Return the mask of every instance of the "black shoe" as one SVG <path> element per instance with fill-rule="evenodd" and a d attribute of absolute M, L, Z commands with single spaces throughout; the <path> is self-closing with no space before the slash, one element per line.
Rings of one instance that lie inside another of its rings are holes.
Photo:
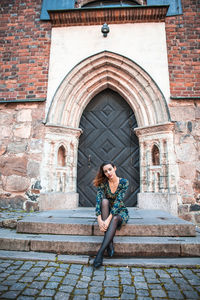
<path fill-rule="evenodd" d="M 93 266 L 96 268 L 98 268 L 102 265 L 103 261 L 103 256 L 98 256 L 100 257 L 96 256 L 95 261 L 94 259 Z"/>
<path fill-rule="evenodd" d="M 109 257 L 113 257 L 114 253 L 114 248 L 113 243 L 110 243 L 107 248 L 107 253 Z"/>

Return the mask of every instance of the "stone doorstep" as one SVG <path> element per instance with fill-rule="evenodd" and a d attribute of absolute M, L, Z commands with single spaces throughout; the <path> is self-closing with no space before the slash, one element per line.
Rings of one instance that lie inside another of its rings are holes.
<path fill-rule="evenodd" d="M 55 219 L 51 220 L 41 220 L 19 221 L 17 224 L 17 232 L 20 233 L 48 234 L 79 235 L 83 235 L 87 236 L 92 235 L 93 225 L 93 221 L 87 220 L 74 219 L 66 220 Z"/>
<path fill-rule="evenodd" d="M 53 218 L 55 219 L 49 220 L 37 220 L 33 219 L 18 221 L 17 224 L 17 232 L 20 233 L 48 234 L 71 235 L 86 235 L 84 236 L 95 235 L 93 236 L 104 235 L 100 232 L 96 221 L 89 220 L 85 219 L 70 219 L 62 220 Z M 130 220 L 130 221 L 126 226 L 122 226 L 121 230 L 116 232 L 116 236 L 176 236 L 196 236 L 195 226 L 191 223 L 185 224 L 168 223 L 162 222 L 165 224 L 152 224 L 151 220 L 145 224 L 136 224 L 139 222 L 134 222 L 134 220 Z"/>
<path fill-rule="evenodd" d="M 0 250 L 36 251 L 61 254 L 95 255 L 102 241 L 102 237 L 98 236 L 90 236 L 56 235 L 43 235 L 19 234 L 11 230 L 5 229 L 0 229 Z M 115 255 L 119 256 L 138 257 L 174 257 L 195 256 L 200 257 L 200 234 L 198 233 L 196 237 L 180 237 L 176 238 L 170 237 L 120 237 L 115 237 Z"/>
<path fill-rule="evenodd" d="M 17 222 L 17 232 L 22 233 L 62 234 L 75 235 L 102 235 L 98 228 L 95 216 L 94 208 L 77 208 L 79 209 L 67 210 L 58 210 L 41 212 L 28 216 Z M 133 208 L 128 208 L 130 217 L 128 224 L 126 226 L 122 226 L 121 230 L 116 232 L 116 235 L 121 236 L 195 236 L 196 232 L 195 229 L 195 225 L 191 223 L 174 216 L 173 216 L 166 212 L 157 210 L 149 210 Z"/>

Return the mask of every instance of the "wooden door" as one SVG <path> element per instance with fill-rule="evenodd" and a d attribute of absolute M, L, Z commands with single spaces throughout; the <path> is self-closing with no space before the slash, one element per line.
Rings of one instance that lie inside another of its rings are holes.
<path fill-rule="evenodd" d="M 80 137 L 78 155 L 78 168 L 77 173 L 78 183 L 77 190 L 79 194 L 79 205 L 86 207 L 95 206 L 96 202 L 96 189 L 92 183 L 99 167 L 103 161 L 111 160 L 117 165 L 117 176 L 129 179 L 129 188 L 125 200 L 126 206 L 136 206 L 137 194 L 139 190 L 139 146 L 138 139 L 134 132 L 134 128 L 138 126 L 133 111 L 124 99 L 117 93 L 109 89 L 106 89 L 94 97 L 84 111 L 80 123 L 83 133 Z"/>

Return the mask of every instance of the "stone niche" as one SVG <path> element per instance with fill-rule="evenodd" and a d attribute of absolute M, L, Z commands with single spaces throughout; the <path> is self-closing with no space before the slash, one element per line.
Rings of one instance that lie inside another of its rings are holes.
<path fill-rule="evenodd" d="M 140 147 L 140 192 L 138 195 L 138 207 L 145 209 L 158 209 L 167 211 L 174 215 L 177 215 L 179 198 L 177 188 L 177 181 L 179 176 L 174 153 L 174 123 L 168 123 L 134 129 L 139 139 Z"/>
<path fill-rule="evenodd" d="M 39 210 L 60 209 L 72 209 L 78 207 L 78 193 L 76 193 L 77 161 L 78 140 L 82 130 L 78 129 L 48 124 L 46 128 L 42 168 L 41 172 L 42 184 L 43 189 L 42 190 L 39 199 Z"/>

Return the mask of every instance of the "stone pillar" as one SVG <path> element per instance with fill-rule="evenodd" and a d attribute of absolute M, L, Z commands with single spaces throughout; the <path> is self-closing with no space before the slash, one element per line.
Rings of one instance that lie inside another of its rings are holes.
<path fill-rule="evenodd" d="M 135 131 L 139 139 L 140 147 L 140 155 L 141 159 L 140 163 L 141 185 L 140 189 L 141 191 L 138 195 L 138 207 L 145 209 L 159 209 L 167 211 L 177 216 L 178 204 L 178 181 L 179 175 L 178 168 L 176 164 L 174 148 L 174 123 L 165 123 L 146 127 L 136 128 Z M 152 157 L 152 151 L 155 145 L 159 152 L 159 162 L 155 164 Z"/>
<path fill-rule="evenodd" d="M 57 209 L 69 209 L 78 207 L 78 195 L 76 191 L 77 171 L 77 163 L 78 143 L 79 137 L 82 131 L 78 128 L 72 128 L 63 126 L 48 124 L 44 127 L 46 127 L 44 147 L 43 160 L 41 170 L 41 183 L 42 187 L 41 194 L 39 198 L 39 204 L 40 210 Z M 61 147 L 64 154 L 61 166 L 59 163 L 59 150 Z"/>

